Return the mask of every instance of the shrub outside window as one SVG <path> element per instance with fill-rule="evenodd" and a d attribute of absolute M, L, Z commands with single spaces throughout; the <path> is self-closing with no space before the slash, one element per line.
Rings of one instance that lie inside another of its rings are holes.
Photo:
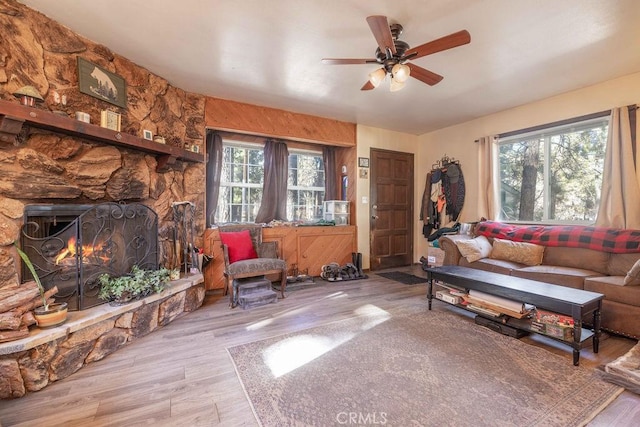
<path fill-rule="evenodd" d="M 499 139 L 498 144 L 500 191 L 500 220 L 512 222 L 543 223 L 594 223 L 599 207 L 609 116 L 604 116 L 510 136 Z"/>

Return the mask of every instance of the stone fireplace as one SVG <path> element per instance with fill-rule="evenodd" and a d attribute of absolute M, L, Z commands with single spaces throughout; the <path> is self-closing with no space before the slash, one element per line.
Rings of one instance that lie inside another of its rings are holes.
<path fill-rule="evenodd" d="M 190 201 L 196 206 L 195 245 L 202 248 L 204 224 L 204 96 L 183 90 L 103 46 L 79 36 L 53 20 L 17 2 L 9 2 L 0 11 L 0 24 L 12 30 L 3 35 L 3 52 L 0 62 L 0 297 L 12 298 L 24 282 L 20 259 L 13 245 L 16 241 L 34 257 L 40 256 L 44 262 L 43 276 L 69 277 L 68 288 L 62 291 L 58 281 L 59 297 L 77 298 L 77 308 L 94 305 L 92 279 L 98 273 L 83 264 L 98 263 L 100 253 L 114 255 L 106 270 L 128 269 L 131 255 L 150 265 L 171 267 L 177 264 L 173 242 L 176 227 L 171 204 L 177 201 Z M 85 364 L 99 359 L 185 313 L 197 309 L 204 299 L 204 287 L 201 273 L 180 279 L 164 292 L 122 307 L 105 304 L 69 313 L 67 323 L 51 329 L 38 329 L 20 307 L 10 309 L 21 322 L 0 330 L 4 338 L 0 344 L 0 398 L 17 397 L 70 375 Z M 120 206 L 121 202 L 138 205 L 142 221 L 132 228 L 146 228 L 155 216 L 155 239 L 116 236 L 103 247 L 92 241 L 109 231 L 91 230 L 112 214 L 98 209 L 87 215 L 84 207 L 76 211 L 71 206 Z M 78 56 L 120 75 L 127 84 L 126 106 L 116 106 L 80 92 L 77 69 Z M 22 106 L 12 94 L 25 85 L 33 86 L 45 100 L 32 107 Z M 121 114 L 121 128 L 119 132 L 99 127 L 101 114 L 105 109 Z M 49 204 L 62 206 L 68 210 L 46 220 L 44 212 L 32 211 L 29 207 Z M 163 136 L 167 144 L 161 144 L 141 138 L 144 131 Z M 65 250 L 75 253 L 58 268 L 53 262 Z M 75 121 L 75 112 L 83 112 L 91 116 L 91 124 Z M 40 224 L 37 231 L 26 222 Z M 198 145 L 197 153 L 186 148 Z M 81 222 L 72 223 L 83 214 Z"/>
<path fill-rule="evenodd" d="M 21 246 L 32 262 L 45 288 L 50 289 L 57 285 L 56 301 L 68 303 L 69 310 L 82 310 L 103 303 L 98 297 L 99 287 L 98 277 L 104 273 L 119 276 L 129 273 L 134 265 L 146 270 L 156 270 L 158 266 L 158 216 L 152 209 L 142 204 L 103 203 L 94 206 L 88 205 L 29 205 L 25 207 L 24 224 L 20 235 Z M 23 268 L 21 281 L 32 280 L 28 270 Z"/>

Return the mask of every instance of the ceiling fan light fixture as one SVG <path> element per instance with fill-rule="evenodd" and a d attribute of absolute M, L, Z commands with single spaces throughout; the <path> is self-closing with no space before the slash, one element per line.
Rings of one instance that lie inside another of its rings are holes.
<path fill-rule="evenodd" d="M 375 87 L 378 87 L 382 81 L 383 81 L 386 76 L 386 71 L 384 68 L 380 68 L 369 74 L 369 80 L 371 84 Z"/>
<path fill-rule="evenodd" d="M 393 79 L 398 82 L 400 83 L 404 83 L 409 78 L 410 74 L 410 69 L 408 65 L 398 63 L 393 66 L 392 71 Z"/>
<path fill-rule="evenodd" d="M 405 82 L 401 82 L 399 81 L 394 77 L 392 77 L 390 85 L 390 91 L 393 92 L 401 90 L 405 85 Z"/>

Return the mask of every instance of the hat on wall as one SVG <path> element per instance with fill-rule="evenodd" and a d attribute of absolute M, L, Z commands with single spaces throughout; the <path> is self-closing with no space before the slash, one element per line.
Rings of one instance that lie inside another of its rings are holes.
<path fill-rule="evenodd" d="M 460 167 L 455 164 L 451 164 L 447 166 L 446 174 L 449 179 L 450 184 L 451 183 L 457 183 L 460 175 Z"/>

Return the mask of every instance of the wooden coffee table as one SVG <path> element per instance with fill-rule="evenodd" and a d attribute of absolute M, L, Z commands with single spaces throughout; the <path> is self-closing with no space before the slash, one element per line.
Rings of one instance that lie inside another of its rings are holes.
<path fill-rule="evenodd" d="M 599 348 L 601 313 L 603 294 L 526 279 L 459 266 L 442 266 L 426 268 L 428 276 L 428 290 L 427 294 L 429 311 L 431 310 L 433 297 L 433 281 L 438 280 L 457 288 L 467 291 L 474 290 L 522 303 L 531 304 L 537 308 L 572 317 L 574 322 L 573 341 L 568 341 L 548 335 L 546 336 L 569 345 L 573 348 L 573 364 L 577 366 L 579 362 L 581 343 L 592 337 L 593 353 L 598 353 Z M 593 315 L 593 330 L 582 328 L 583 320 L 589 315 Z M 519 321 L 514 327 L 536 333 L 526 322 Z"/>

